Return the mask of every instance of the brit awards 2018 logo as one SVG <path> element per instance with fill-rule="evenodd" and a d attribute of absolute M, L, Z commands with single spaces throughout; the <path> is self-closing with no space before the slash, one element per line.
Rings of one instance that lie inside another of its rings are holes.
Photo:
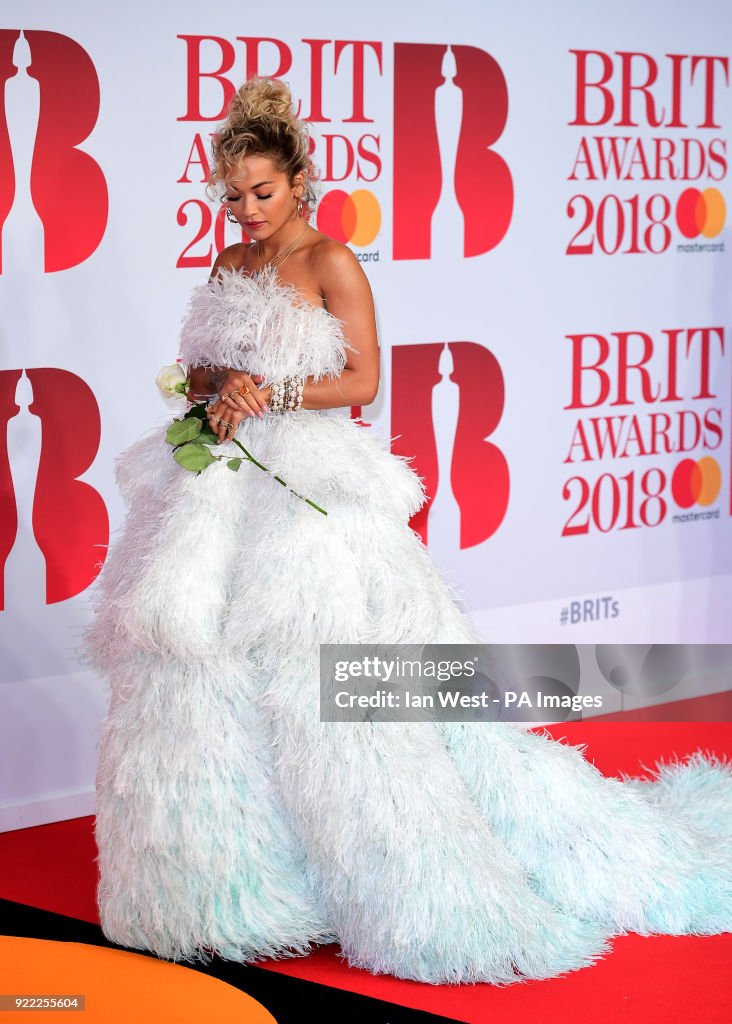
<path fill-rule="evenodd" d="M 81 264 L 95 252 L 105 232 L 108 213 L 108 197 L 105 177 L 96 160 L 79 148 L 93 131 L 99 112 L 99 83 L 95 67 L 87 52 L 73 39 L 55 32 L 0 29 L 0 88 L 5 93 L 0 122 L 0 229 L 1 235 L 0 259 L 12 259 L 12 253 L 5 252 L 10 220 L 17 206 L 19 219 L 32 224 L 40 220 L 44 271 L 59 272 Z M 32 205 L 25 200 L 29 193 Z"/>
<path fill-rule="evenodd" d="M 563 462 L 573 467 L 562 491 L 568 510 L 561 536 L 574 536 L 655 527 L 670 520 L 675 523 L 721 518 L 719 509 L 710 508 L 721 495 L 722 475 L 718 460 L 709 453 L 719 450 L 724 440 L 724 412 L 719 387 L 725 350 L 725 328 L 707 327 L 664 329 L 656 336 L 643 331 L 570 334 L 571 396 L 564 408 L 571 416 L 571 436 Z M 697 503 L 701 510 L 677 512 L 674 507 L 687 510 Z M 703 452 L 701 459 L 692 453 Z"/>
<path fill-rule="evenodd" d="M 726 204 L 720 184 L 726 182 L 728 167 L 726 128 L 723 123 L 723 90 L 730 88 L 729 57 L 709 54 L 676 53 L 657 56 L 641 52 L 570 49 L 575 80 L 574 115 L 568 123 L 580 131 L 568 177 L 572 190 L 566 210 L 570 225 L 566 254 L 575 256 L 664 254 L 673 247 L 678 254 L 724 252 L 724 242 L 718 240 L 726 221 Z"/>
<path fill-rule="evenodd" d="M 382 77 L 382 42 L 336 39 L 302 39 L 298 48 L 279 38 L 238 36 L 233 39 L 210 35 L 180 35 L 185 48 L 185 109 L 178 119 L 182 124 L 211 124 L 211 131 L 196 130 L 187 140 L 185 163 L 176 183 L 197 190 L 179 204 L 178 222 L 185 232 L 185 241 L 176 259 L 178 268 L 210 267 L 217 253 L 228 244 L 249 240 L 245 232 L 227 223 L 223 209 L 216 211 L 200 197 L 200 189 L 210 176 L 210 140 L 214 125 L 223 119 L 237 84 L 255 73 L 276 78 L 288 77 L 294 65 L 303 70 L 310 84 L 301 91 L 296 114 L 312 126 L 313 147 L 311 155 L 318 168 L 322 194 L 316 217 L 318 228 L 352 247 L 360 261 L 380 260 L 380 249 L 374 248 L 382 223 L 381 205 L 373 185 L 382 175 L 381 135 L 372 129 L 375 121 L 368 108 L 367 84 Z M 348 180 L 355 180 L 356 187 L 348 191 L 341 186 Z M 344 101 L 348 110 L 335 108 Z"/>

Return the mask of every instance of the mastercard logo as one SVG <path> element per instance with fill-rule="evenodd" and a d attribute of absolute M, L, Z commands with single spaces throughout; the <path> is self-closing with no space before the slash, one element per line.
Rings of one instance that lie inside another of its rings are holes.
<path fill-rule="evenodd" d="M 378 235 L 381 225 L 381 208 L 375 196 L 369 190 L 359 189 L 350 194 L 342 190 L 334 190 L 327 193 L 321 200 L 318 206 L 317 223 L 320 230 L 331 237 L 343 243 L 350 243 L 360 248 L 370 245 Z"/>
<path fill-rule="evenodd" d="M 703 506 L 709 506 L 716 500 L 720 492 L 722 479 L 721 469 L 718 463 L 714 458 L 708 456 L 696 461 L 688 458 L 678 464 L 672 476 L 671 487 L 673 497 L 679 507 L 688 508 L 695 504 Z"/>
<path fill-rule="evenodd" d="M 691 239 L 702 235 L 707 238 L 716 237 L 725 225 L 726 217 L 726 206 L 724 198 L 717 188 L 708 188 L 702 191 L 694 188 L 688 188 L 680 195 L 676 209 L 676 220 L 679 229 L 684 236 Z"/>

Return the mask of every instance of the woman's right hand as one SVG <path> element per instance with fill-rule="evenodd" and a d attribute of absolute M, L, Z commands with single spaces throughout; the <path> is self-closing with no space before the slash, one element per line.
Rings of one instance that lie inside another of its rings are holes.
<path fill-rule="evenodd" d="M 263 381 L 265 375 L 259 374 L 250 375 L 243 371 L 230 370 L 220 383 L 217 389 L 221 401 L 234 411 L 249 410 L 254 415 L 268 411 L 268 404 L 271 394 L 270 386 L 260 390 L 258 385 Z M 249 389 L 246 395 L 239 393 L 242 388 Z"/>
<path fill-rule="evenodd" d="M 262 419 L 268 410 L 268 403 L 271 397 L 271 388 L 268 384 L 263 390 L 258 387 L 264 378 L 262 374 L 249 375 L 239 371 L 229 371 L 218 390 L 219 399 L 209 405 L 207 412 L 211 428 L 218 436 L 219 442 L 233 437 L 239 424 L 244 419 L 257 414 Z M 250 388 L 246 395 L 240 394 L 241 387 Z"/>

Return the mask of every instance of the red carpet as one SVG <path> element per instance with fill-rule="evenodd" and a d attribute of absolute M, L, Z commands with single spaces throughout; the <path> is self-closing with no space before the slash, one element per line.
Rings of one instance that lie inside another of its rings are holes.
<path fill-rule="evenodd" d="M 550 981 L 520 983 L 503 989 L 486 985 L 434 987 L 351 969 L 336 956 L 337 946 L 324 947 L 309 957 L 259 964 L 270 971 L 312 981 L 469 1022 L 498 1024 L 531 1021 L 549 1022 L 575 1020 L 593 1024 L 608 1021 L 719 1022 L 732 1020 L 732 934 L 711 937 L 621 936 L 613 940 L 614 951 L 597 965 Z M 94 895 L 96 875 L 92 817 L 0 834 L 0 897 L 98 924 Z M 638 722 L 599 720 L 552 726 L 553 736 L 588 745 L 585 754 L 605 775 L 643 774 L 643 764 L 650 768 L 658 758 L 681 757 L 699 748 L 732 757 L 732 724 L 702 719 L 718 716 L 729 695 L 667 705 L 668 713 L 688 721 Z"/>

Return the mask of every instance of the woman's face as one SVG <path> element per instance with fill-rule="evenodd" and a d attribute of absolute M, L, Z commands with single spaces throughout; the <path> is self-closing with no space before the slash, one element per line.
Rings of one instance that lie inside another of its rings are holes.
<path fill-rule="evenodd" d="M 225 177 L 226 191 L 224 201 L 249 236 L 258 240 L 268 238 L 296 215 L 295 209 L 296 199 L 301 193 L 301 175 L 295 175 L 295 182 L 291 185 L 286 174 L 277 170 L 275 164 L 268 156 L 252 155 L 243 158 Z"/>

